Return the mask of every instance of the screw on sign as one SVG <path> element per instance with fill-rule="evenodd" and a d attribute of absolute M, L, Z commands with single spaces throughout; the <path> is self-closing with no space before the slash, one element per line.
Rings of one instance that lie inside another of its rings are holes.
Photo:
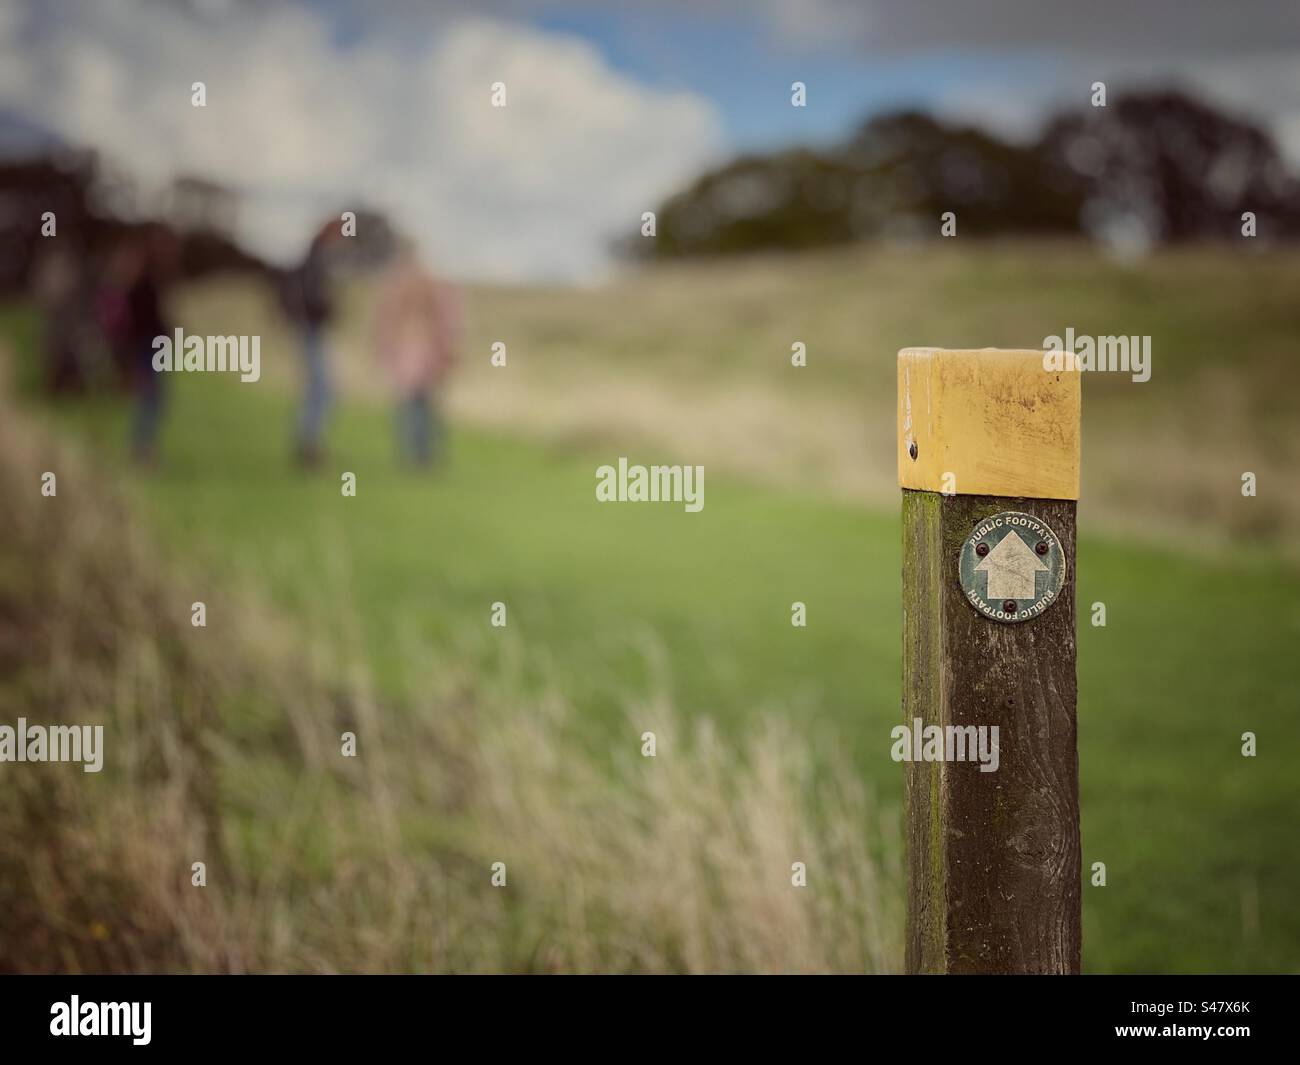
<path fill-rule="evenodd" d="M 898 355 L 898 466 L 903 516 L 903 720 L 943 731 L 997 727 L 1000 755 L 997 772 L 980 772 L 978 765 L 917 760 L 906 762 L 908 910 L 906 963 L 909 972 L 1078 973 L 1081 959 L 1074 568 L 1076 503 L 1079 483 L 1080 375 L 1044 371 L 1042 351 L 912 349 Z"/>

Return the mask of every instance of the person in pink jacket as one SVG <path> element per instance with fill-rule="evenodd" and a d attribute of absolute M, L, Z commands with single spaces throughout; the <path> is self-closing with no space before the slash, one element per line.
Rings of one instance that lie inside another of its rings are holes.
<path fill-rule="evenodd" d="M 375 336 L 377 355 L 393 386 L 396 397 L 396 416 L 399 456 L 424 467 L 442 450 L 444 433 L 434 397 L 455 362 L 460 329 L 459 297 L 451 287 L 437 280 L 423 267 L 413 244 L 403 241 L 392 265 L 380 281 L 376 307 Z"/>

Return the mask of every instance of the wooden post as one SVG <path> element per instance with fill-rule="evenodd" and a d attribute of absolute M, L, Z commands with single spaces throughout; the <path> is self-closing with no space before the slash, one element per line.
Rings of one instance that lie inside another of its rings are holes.
<path fill-rule="evenodd" d="M 1045 371 L 1042 351 L 904 349 L 898 356 L 899 476 L 903 499 L 903 709 L 911 748 L 905 751 L 908 891 L 906 965 L 909 973 L 1078 973 L 1081 950 L 1080 840 L 1076 732 L 1075 522 L 1079 480 L 1080 381 L 1078 373 Z M 972 727 L 998 730 L 997 753 L 980 762 L 971 758 Z"/>

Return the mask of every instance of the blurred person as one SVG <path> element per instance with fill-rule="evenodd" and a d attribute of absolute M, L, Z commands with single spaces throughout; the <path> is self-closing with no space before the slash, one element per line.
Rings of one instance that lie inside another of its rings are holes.
<path fill-rule="evenodd" d="M 34 271 L 33 294 L 43 313 L 43 367 L 46 386 L 53 394 L 78 390 L 85 385 L 83 311 L 84 288 L 82 264 L 76 253 L 65 246 L 58 246 L 42 257 Z"/>
<path fill-rule="evenodd" d="M 130 432 L 131 457 L 140 465 L 152 465 L 156 458 L 157 440 L 164 409 L 164 373 L 155 369 L 153 363 L 155 337 L 170 335 L 171 331 L 163 311 L 164 293 L 177 266 L 178 248 L 172 235 L 162 226 L 153 226 L 135 240 L 133 256 L 127 260 L 134 273 L 126 289 L 126 313 L 129 320 L 125 330 L 132 359 L 132 380 L 136 401 Z"/>
<path fill-rule="evenodd" d="M 145 255 L 143 246 L 138 239 L 126 239 L 118 242 L 109 254 L 95 298 L 95 318 L 108 351 L 118 386 L 126 388 L 133 388 L 136 360 L 128 294 L 144 267 Z"/>
<path fill-rule="evenodd" d="M 325 331 L 334 314 L 334 303 L 328 258 L 329 249 L 342 234 L 333 220 L 320 228 L 313 238 L 301 263 L 286 275 L 282 291 L 282 300 L 286 314 L 298 331 L 304 366 L 304 391 L 297 429 L 296 449 L 299 462 L 306 467 L 317 466 L 323 457 L 322 438 L 325 418 L 332 400 Z"/>
<path fill-rule="evenodd" d="M 426 466 L 442 451 L 444 433 L 433 394 L 441 387 L 455 360 L 459 329 L 458 297 L 451 287 L 437 280 L 422 264 L 412 241 L 400 241 L 395 259 L 380 282 L 376 308 L 375 329 L 376 355 L 389 377 L 395 393 L 395 418 L 399 456 L 417 466 Z"/>

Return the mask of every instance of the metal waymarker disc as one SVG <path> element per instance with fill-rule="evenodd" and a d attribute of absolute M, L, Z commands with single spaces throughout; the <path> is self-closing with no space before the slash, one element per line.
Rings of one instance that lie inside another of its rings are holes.
<path fill-rule="evenodd" d="M 1026 621 L 1039 616 L 1059 598 L 1067 568 L 1064 550 L 1055 533 L 1042 519 L 1023 512 L 1004 511 L 980 520 L 964 540 L 959 559 L 959 580 L 967 601 L 987 619 L 1010 623 Z"/>

